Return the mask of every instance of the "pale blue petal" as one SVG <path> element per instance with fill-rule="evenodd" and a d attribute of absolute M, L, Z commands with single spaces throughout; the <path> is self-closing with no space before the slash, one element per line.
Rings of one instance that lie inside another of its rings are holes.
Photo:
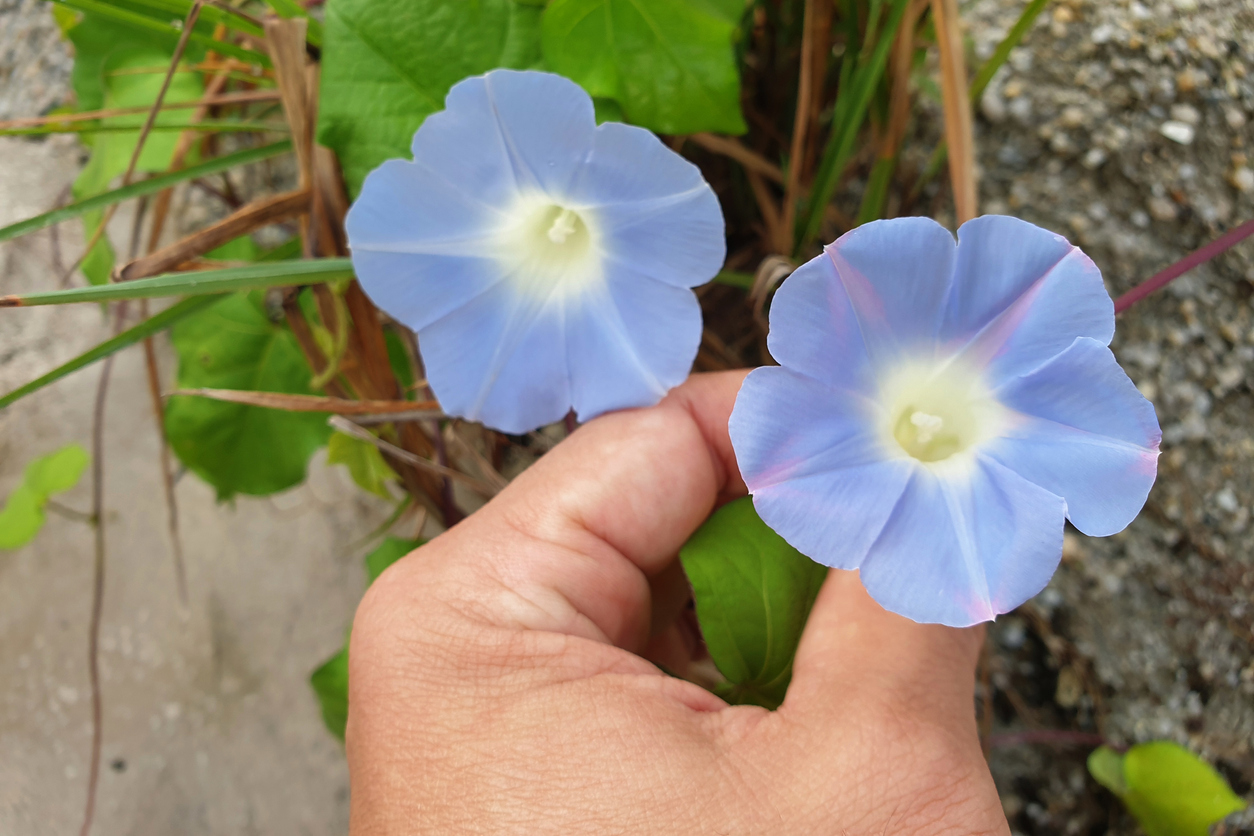
<path fill-rule="evenodd" d="M 515 181 L 523 191 L 534 186 L 555 197 L 566 194 L 593 146 L 593 136 L 596 126 L 593 104 L 589 95 L 574 82 L 555 74 L 532 71 L 495 70 L 482 77 L 487 95 L 498 121 L 498 128 L 512 167 Z"/>
<path fill-rule="evenodd" d="M 388 160 L 366 177 L 360 195 L 350 208 L 344 223 L 353 253 L 367 250 L 417 253 L 470 254 L 480 251 L 485 239 L 502 221 L 498 210 L 478 200 L 475 194 L 456 187 L 421 165 L 403 160 Z"/>
<path fill-rule="evenodd" d="M 944 336 L 951 341 L 963 341 L 980 332 L 962 354 L 987 370 L 988 379 L 994 383 L 1030 372 L 1070 346 L 1075 337 L 1087 337 L 1108 345 L 1114 333 L 1114 306 L 1095 264 L 1081 251 L 1051 232 L 1016 219 L 991 215 L 968 222 L 960 230 L 957 270 L 946 316 Z"/>
<path fill-rule="evenodd" d="M 768 346 L 772 357 L 782 365 L 836 388 L 870 395 L 876 390 L 876 383 L 858 320 L 849 297 L 832 261 L 826 254 L 821 254 L 798 268 L 782 284 L 771 302 Z"/>
<path fill-rule="evenodd" d="M 958 246 L 954 281 L 948 297 L 941 337 L 946 340 L 972 336 L 1005 310 L 1052 270 L 1074 247 L 1061 236 L 1014 217 L 991 215 L 972 219 L 958 229 Z"/>
<path fill-rule="evenodd" d="M 702 319 L 699 303 L 691 290 L 666 285 L 640 274 L 620 268 L 611 271 L 605 285 L 567 303 L 567 356 L 573 405 L 581 422 L 612 410 L 653 405 L 688 376 L 701 339 Z"/>
<path fill-rule="evenodd" d="M 507 283 L 500 283 L 417 333 L 429 384 L 442 407 L 447 413 L 475 420 L 507 433 L 523 433 L 560 419 L 570 410 L 570 391 L 566 362 L 563 306 L 520 294 Z"/>
<path fill-rule="evenodd" d="M 519 191 L 519 183 L 509 149 L 505 142 L 498 114 L 488 93 L 487 81 L 483 75 L 462 80 L 451 88 L 446 97 L 445 110 L 429 115 L 414 136 L 411 147 L 414 160 L 426 170 L 486 204 L 498 207 L 510 206 Z M 529 179 L 522 184 L 530 187 L 534 183 Z"/>
<path fill-rule="evenodd" d="M 424 255 L 354 250 L 353 255 L 354 268 L 363 289 L 375 305 L 412 330 L 418 331 L 455 310 L 504 280 L 503 270 L 497 261 L 490 258 Z"/>
<path fill-rule="evenodd" d="M 740 470 L 751 493 L 791 479 L 876 463 L 892 457 L 876 434 L 876 405 L 857 395 L 831 387 L 784 367 L 772 366 L 755 369 L 742 384 L 728 425 Z"/>
<path fill-rule="evenodd" d="M 579 171 L 569 193 L 570 204 L 590 208 L 602 240 L 601 245 L 607 258 L 675 286 L 690 287 L 709 281 L 723 265 L 726 253 L 724 219 L 717 199 L 697 167 L 666 147 L 653 133 L 639 127 L 610 122 L 596 128 L 592 151 Z"/>
<path fill-rule="evenodd" d="M 1045 587 L 1061 557 L 1065 507 L 1062 499 L 990 461 L 977 460 L 967 473 L 950 476 L 919 466 L 861 567 L 860 577 L 869 594 L 886 609 L 920 622 L 962 627 L 989 620 L 1021 604 Z"/>
<path fill-rule="evenodd" d="M 933 353 L 953 275 L 956 247 L 951 233 L 931 219 L 911 217 L 871 222 L 848 232 L 826 248 L 853 305 L 872 361 L 878 365 L 891 364 L 903 354 Z"/>
<path fill-rule="evenodd" d="M 820 563 L 841 568 L 855 568 L 877 536 L 914 467 L 903 457 L 890 458 L 876 437 L 867 402 L 856 396 L 831 388 L 779 366 L 754 369 L 743 384 L 728 425 L 739 468 L 763 520 L 796 548 Z"/>
<path fill-rule="evenodd" d="M 1072 346 L 1034 373 L 1005 383 L 996 395 L 1005 406 L 1019 413 L 1019 419 L 1004 436 L 989 443 L 985 453 L 1018 474 L 1066 500 L 1069 520 L 1083 533 L 1102 537 L 1123 530 L 1141 510 L 1155 479 L 1161 431 L 1152 405 L 1139 393 L 1105 345 L 1090 338 L 1078 338 Z"/>

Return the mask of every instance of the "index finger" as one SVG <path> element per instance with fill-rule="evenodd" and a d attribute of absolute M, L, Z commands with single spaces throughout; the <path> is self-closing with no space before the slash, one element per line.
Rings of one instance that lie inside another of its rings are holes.
<path fill-rule="evenodd" d="M 637 650 L 647 637 L 649 609 L 648 579 L 668 567 L 683 544 L 720 501 L 745 493 L 728 436 L 728 419 L 746 370 L 693 376 L 654 407 L 609 414 L 590 421 L 525 472 L 482 509 L 423 548 L 411 571 L 444 576 L 443 594 L 458 597 L 463 610 L 500 626 L 568 633 Z"/>

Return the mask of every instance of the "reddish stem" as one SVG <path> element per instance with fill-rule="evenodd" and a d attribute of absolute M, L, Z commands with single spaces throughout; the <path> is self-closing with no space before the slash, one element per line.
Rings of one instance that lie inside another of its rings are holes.
<path fill-rule="evenodd" d="M 1065 730 L 1049 729 L 1040 729 L 991 735 L 985 738 L 985 747 L 992 749 L 1028 744 L 1047 744 L 1095 747 L 1109 743 L 1099 734 Z"/>
<path fill-rule="evenodd" d="M 1214 241 L 1202 247 L 1138 285 L 1115 300 L 1114 309 L 1116 314 L 1121 313 L 1134 304 L 1163 287 L 1190 270 L 1214 258 L 1254 234 L 1254 220 L 1249 220 L 1230 231 Z"/>

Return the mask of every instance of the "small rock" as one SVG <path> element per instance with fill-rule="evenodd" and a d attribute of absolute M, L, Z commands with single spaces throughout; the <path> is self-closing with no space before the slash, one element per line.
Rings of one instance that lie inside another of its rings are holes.
<path fill-rule="evenodd" d="M 1224 110 L 1225 120 L 1229 127 L 1234 130 L 1238 130 L 1246 125 L 1246 117 L 1239 107 L 1229 106 Z"/>
<path fill-rule="evenodd" d="M 1231 185 L 1239 191 L 1246 194 L 1254 193 L 1254 171 L 1247 167 L 1244 166 L 1233 169 L 1229 176 L 1229 181 Z"/>
<path fill-rule="evenodd" d="M 1092 147 L 1084 156 L 1081 161 L 1082 165 L 1087 169 L 1094 170 L 1103 165 L 1108 159 L 1107 153 L 1104 149 L 1097 147 Z"/>
<path fill-rule="evenodd" d="M 1074 708 L 1079 702 L 1083 694 L 1083 687 L 1080 677 L 1072 666 L 1068 665 L 1059 671 L 1055 696 L 1055 702 L 1062 708 Z"/>
<path fill-rule="evenodd" d="M 1172 105 L 1171 112 L 1173 120 L 1195 126 L 1199 124 L 1201 120 L 1201 114 L 1196 108 L 1188 104 Z"/>
<path fill-rule="evenodd" d="M 1016 98 L 1022 94 L 1023 90 L 1023 83 L 1018 79 L 1012 79 L 1005 84 L 1003 88 L 1003 96 L 1008 99 Z"/>
<path fill-rule="evenodd" d="M 1201 87 L 1206 86 L 1209 82 L 1209 77 L 1204 73 L 1192 67 L 1187 67 L 1176 75 L 1176 87 L 1179 92 L 1186 94 L 1191 93 Z"/>
<path fill-rule="evenodd" d="M 1095 28 L 1091 34 L 1091 38 L 1092 42 L 1099 45 L 1108 43 L 1115 34 L 1115 28 L 1110 24 L 1102 24 Z"/>
<path fill-rule="evenodd" d="M 1151 219 L 1148 213 L 1140 208 L 1132 212 L 1130 216 L 1130 222 L 1135 226 L 1142 229 L 1148 228 Z"/>
<path fill-rule="evenodd" d="M 1182 145 L 1189 145 L 1193 142 L 1195 135 L 1195 130 L 1193 126 L 1187 123 L 1173 120 L 1169 120 L 1161 125 L 1160 132 L 1163 136 L 1173 141 Z"/>
<path fill-rule="evenodd" d="M 1197 0 L 1174 0 L 1174 4 L 1177 10 L 1185 12 L 1190 12 L 1198 10 L 1198 4 Z"/>
<path fill-rule="evenodd" d="M 1059 121 L 1064 127 L 1071 128 L 1076 128 L 1085 125 L 1088 120 L 1086 112 L 1083 108 L 1076 106 L 1069 106 L 1062 111 Z"/>
<path fill-rule="evenodd" d="M 1225 487 L 1216 493 L 1214 497 L 1215 504 L 1222 510 L 1228 513 L 1236 513 L 1240 507 L 1238 500 L 1234 491 L 1230 487 Z"/>
<path fill-rule="evenodd" d="M 1164 221 L 1171 221 L 1175 220 L 1178 214 L 1178 209 L 1175 203 L 1165 197 L 1154 196 L 1149 199 L 1147 203 L 1147 208 L 1150 214 L 1155 220 Z"/>
<path fill-rule="evenodd" d="M 999 123 L 1005 121 L 1007 114 L 1007 107 L 1004 99 L 990 86 L 981 97 L 980 106 L 982 115 L 992 123 Z"/>
<path fill-rule="evenodd" d="M 1013 99 L 1009 105 L 1008 110 L 1011 116 L 1021 123 L 1027 124 L 1032 117 L 1033 106 L 1030 97 L 1024 96 L 1020 96 Z"/>

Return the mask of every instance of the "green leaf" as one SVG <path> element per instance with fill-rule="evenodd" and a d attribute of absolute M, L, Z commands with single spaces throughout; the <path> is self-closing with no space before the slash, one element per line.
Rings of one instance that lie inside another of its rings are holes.
<path fill-rule="evenodd" d="M 173 55 L 173 46 L 154 43 L 151 34 L 134 32 L 95 15 L 87 15 L 68 31 L 79 57 L 73 78 L 80 107 L 97 105 L 105 109 L 148 107 L 155 102 L 165 80 L 162 74 L 111 74 L 118 70 L 142 68 L 169 64 Z M 79 201 L 107 190 L 113 179 L 126 172 L 148 114 L 138 113 L 101 119 L 100 126 L 113 129 L 93 137 L 91 158 L 73 183 L 72 194 Z M 148 135 L 136 164 L 135 172 L 165 172 L 169 167 L 179 135 L 173 132 L 153 132 Z M 79 266 L 92 285 L 107 283 L 115 258 L 107 236 L 101 237 Z M 175 73 L 164 100 L 172 103 L 198 100 L 204 91 L 199 76 L 193 73 Z M 83 212 L 84 237 L 90 241 L 105 216 L 101 209 Z M 185 120 L 187 115 L 165 110 L 157 116 L 156 125 Z"/>
<path fill-rule="evenodd" d="M 729 684 L 723 695 L 733 702 L 758 704 L 773 708 L 781 703 L 791 675 L 793 658 L 813 603 L 828 569 L 801 554 L 763 523 L 754 510 L 750 497 L 731 502 L 715 512 L 681 549 L 680 558 L 693 589 L 698 620 L 712 659 Z"/>
<path fill-rule="evenodd" d="M 25 483 L 39 495 L 46 498 L 70 490 L 78 483 L 90 460 L 88 453 L 79 444 L 71 444 L 52 453 L 35 460 L 28 465 L 25 471 Z"/>
<path fill-rule="evenodd" d="M 1121 798 L 1148 836 L 1207 836 L 1210 826 L 1246 806 L 1244 801 L 1233 793 L 1225 780 L 1211 766 L 1183 747 L 1170 741 L 1155 741 L 1134 746 L 1123 756 L 1106 746 L 1099 747 L 1088 758 L 1089 771 L 1097 781 Z"/>
<path fill-rule="evenodd" d="M 347 467 L 354 482 L 364 490 L 386 499 L 394 499 L 387 487 L 388 482 L 398 480 L 398 476 L 387 464 L 377 447 L 342 433 L 335 432 L 331 436 L 328 443 L 328 456 L 327 460 L 329 464 L 342 464 Z"/>
<path fill-rule="evenodd" d="M 0 228 L 0 241 L 8 240 L 78 216 L 92 210 L 99 210 L 109 205 L 133 198 L 152 194 L 182 182 L 214 174 L 237 166 L 268 159 L 291 150 L 291 142 L 287 140 L 216 157 L 195 166 L 141 180 L 130 185 L 88 198 L 8 226 Z"/>
<path fill-rule="evenodd" d="M 341 650 L 313 672 L 310 679 L 311 684 L 320 704 L 324 721 L 328 729 L 342 741 L 344 737 L 348 713 L 349 644 L 347 640 Z M 373 583 L 385 569 L 421 545 L 424 541 L 389 537 L 364 559 L 368 575 L 368 585 Z"/>
<path fill-rule="evenodd" d="M 0 297 L 0 308 L 112 301 L 127 299 L 201 295 L 284 286 L 315 284 L 348 278 L 353 275 L 351 260 L 347 258 L 326 258 L 262 263 L 219 270 L 170 273 L 144 279 L 93 286 Z"/>
<path fill-rule="evenodd" d="M 184 464 L 216 488 L 222 501 L 236 494 L 267 495 L 289 488 L 304 480 L 308 462 L 313 453 L 327 441 L 330 431 L 321 413 L 295 413 L 198 398 L 175 396 L 166 401 L 166 429 L 171 447 Z M 232 295 L 173 327 L 171 337 L 179 358 L 178 383 L 179 388 L 220 388 L 314 395 L 309 386 L 310 370 L 291 332 L 267 316 L 263 293 Z"/>
<path fill-rule="evenodd" d="M 80 369 L 163 330 L 183 318 L 213 303 L 219 297 L 213 296 L 197 296 L 180 302 L 63 364 L 50 372 L 0 398 L 0 409 L 8 406 L 20 399 Z"/>
<path fill-rule="evenodd" d="M 346 641 L 342 649 L 314 671 L 310 678 L 311 685 L 319 701 L 324 723 L 331 732 L 342 741 L 344 740 L 348 713 L 348 677 L 349 673 L 348 642 Z"/>
<path fill-rule="evenodd" d="M 18 485 L 10 495 L 4 507 L 0 512 L 0 549 L 15 549 L 25 545 L 35 537 L 45 522 L 43 505 L 38 494 L 24 483 Z"/>
<path fill-rule="evenodd" d="M 442 109 L 445 94 L 457 81 L 499 67 L 523 68 L 534 65 L 539 57 L 539 7 L 510 0 L 483 0 L 451 2 L 444 0 L 414 0 L 401 4 L 386 0 L 329 0 L 326 10 L 318 133 L 320 142 L 338 153 L 351 194 L 357 193 L 366 174 L 388 158 L 408 157 L 412 137 L 427 115 Z"/>
<path fill-rule="evenodd" d="M 593 96 L 616 100 L 628 121 L 661 133 L 683 134 L 706 131 L 740 134 L 747 130 L 739 105 L 740 85 L 733 50 L 734 23 L 729 18 L 730 0 L 552 0 L 543 19 L 543 49 L 546 65 L 581 84 Z"/>
<path fill-rule="evenodd" d="M 366 557 L 365 562 L 370 584 L 374 582 L 387 568 L 426 542 L 421 540 L 387 537 L 380 545 Z"/>
<path fill-rule="evenodd" d="M 35 537 L 45 522 L 44 508 L 52 495 L 67 491 L 77 484 L 89 462 L 88 453 L 79 444 L 71 444 L 31 462 L 25 468 L 22 482 L 13 490 L 0 514 L 0 549 L 14 549 L 23 546 Z"/>

